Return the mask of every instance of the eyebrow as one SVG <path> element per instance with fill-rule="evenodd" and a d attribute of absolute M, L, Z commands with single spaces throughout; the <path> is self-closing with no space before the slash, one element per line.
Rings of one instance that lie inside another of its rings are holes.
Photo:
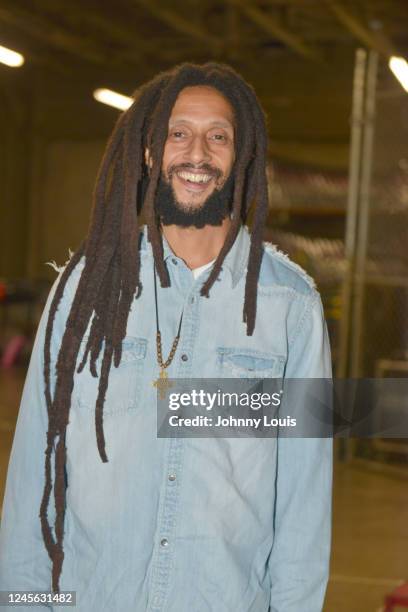
<path fill-rule="evenodd" d="M 234 129 L 234 127 L 233 123 L 225 121 L 216 120 L 211 122 L 210 123 L 211 127 L 230 128 Z M 193 122 L 187 118 L 179 117 L 174 120 L 168 123 L 172 126 L 176 125 L 178 123 L 183 123 L 192 124 Z"/>

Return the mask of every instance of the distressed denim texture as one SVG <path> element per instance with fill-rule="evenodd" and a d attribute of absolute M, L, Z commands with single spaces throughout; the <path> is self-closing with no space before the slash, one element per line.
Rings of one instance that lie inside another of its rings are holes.
<path fill-rule="evenodd" d="M 91 376 L 88 366 L 76 376 L 67 431 L 67 497 L 64 544 L 65 556 L 59 588 L 76 591 L 77 612 L 321 612 L 329 573 L 331 526 L 332 439 L 265 438 L 156 438 L 156 391 L 151 382 L 158 376 L 155 339 L 156 329 L 153 286 L 153 258 L 145 227 L 140 237 L 142 294 L 132 304 L 120 367 L 112 367 L 104 412 L 104 425 L 108 463 L 102 463 L 96 447 L 94 413 L 98 379 Z M 157 289 L 164 358 L 169 353 L 184 306 L 180 343 L 168 372 L 170 377 L 187 378 L 246 377 L 331 378 L 331 366 L 329 342 L 320 297 L 311 278 L 269 243 L 265 243 L 258 288 L 256 327 L 253 336 L 247 336 L 242 314 L 249 241 L 248 229 L 243 226 L 207 299 L 199 294 L 209 269 L 195 280 L 191 271 L 164 243 L 164 253 L 172 287 Z M 51 563 L 43 543 L 39 515 L 43 487 L 47 421 L 43 376 L 43 349 L 47 314 L 58 277 L 51 291 L 40 322 L 23 393 L 10 460 L 0 533 L 0 590 L 51 590 Z M 56 315 L 52 343 L 52 386 L 55 382 L 54 368 L 68 313 L 83 266 L 83 259 L 72 272 Z M 53 520 L 53 496 L 48 515 Z"/>

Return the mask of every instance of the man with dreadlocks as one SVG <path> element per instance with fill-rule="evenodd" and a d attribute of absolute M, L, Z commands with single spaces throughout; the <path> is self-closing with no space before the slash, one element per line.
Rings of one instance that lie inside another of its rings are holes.
<path fill-rule="evenodd" d="M 268 207 L 266 174 L 267 136 L 264 116 L 252 88 L 228 66 L 210 63 L 201 66 L 184 64 L 159 75 L 136 92 L 132 106 L 120 116 L 108 144 L 97 179 L 90 230 L 84 242 L 61 271 L 50 294 L 36 337 L 20 409 L 7 480 L 0 544 L 0 589 L 12 591 L 76 592 L 76 609 L 81 612 L 268 612 L 317 612 L 322 609 L 328 574 L 330 543 L 332 444 L 330 438 L 157 438 L 156 393 L 167 378 L 331 378 L 330 353 L 320 297 L 309 276 L 261 238 Z M 251 235 L 244 224 L 251 206 L 255 205 Z M 139 229 L 139 216 L 143 211 L 147 225 Z"/>

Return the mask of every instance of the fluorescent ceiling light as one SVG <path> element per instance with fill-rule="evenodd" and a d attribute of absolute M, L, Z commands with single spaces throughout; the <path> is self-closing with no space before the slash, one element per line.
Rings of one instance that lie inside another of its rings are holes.
<path fill-rule="evenodd" d="M 0 62 L 10 67 L 19 67 L 23 65 L 25 61 L 23 55 L 19 53 L 7 48 L 0 45 Z"/>
<path fill-rule="evenodd" d="M 408 64 L 406 60 L 402 57 L 392 56 L 389 61 L 389 67 L 404 89 L 408 92 Z"/>
<path fill-rule="evenodd" d="M 103 88 L 99 88 L 94 91 L 93 96 L 97 101 L 121 110 L 126 110 L 130 107 L 134 100 L 130 97 L 123 95 L 111 90 Z"/>

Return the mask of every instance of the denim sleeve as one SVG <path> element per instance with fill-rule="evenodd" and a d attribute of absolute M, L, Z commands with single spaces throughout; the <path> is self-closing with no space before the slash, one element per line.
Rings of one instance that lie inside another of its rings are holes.
<path fill-rule="evenodd" d="M 333 438 L 283 438 L 278 438 L 276 483 L 275 538 L 269 561 L 269 569 L 271 580 L 271 597 L 270 612 L 320 612 L 323 607 L 329 572 L 331 539 L 332 467 Z M 331 357 L 327 330 L 319 294 L 313 291 L 299 320 L 288 358 L 286 378 L 331 378 Z"/>
<path fill-rule="evenodd" d="M 37 332 L 23 391 L 9 463 L 0 527 L 0 591 L 51 591 L 51 562 L 44 545 L 39 514 L 45 479 L 44 465 L 48 419 L 44 391 L 43 356 L 44 341 L 49 309 L 60 275 L 58 276 L 50 292 Z M 54 367 L 64 328 L 67 308 L 65 293 L 55 317 L 51 349 L 51 382 L 52 388 L 54 383 Z M 48 515 L 52 525 L 54 516 L 53 495 L 51 497 Z M 46 605 L 40 609 L 49 609 Z M 11 607 L 4 608 L 11 611 Z"/>

